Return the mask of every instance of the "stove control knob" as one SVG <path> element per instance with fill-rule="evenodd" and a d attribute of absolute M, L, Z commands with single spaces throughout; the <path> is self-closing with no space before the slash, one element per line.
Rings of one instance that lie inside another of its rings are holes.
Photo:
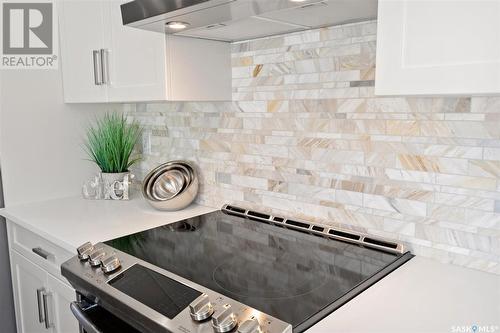
<path fill-rule="evenodd" d="M 89 242 L 86 242 L 86 243 L 77 248 L 77 250 L 78 258 L 83 261 L 89 259 L 89 255 L 94 249 L 93 245 Z"/>
<path fill-rule="evenodd" d="M 251 318 L 242 323 L 238 328 L 237 333 L 260 333 L 261 331 L 259 322 L 257 318 Z"/>
<path fill-rule="evenodd" d="M 89 262 L 92 267 L 100 266 L 102 258 L 105 256 L 105 253 L 103 248 L 97 248 L 99 249 L 94 249 L 89 255 Z"/>
<path fill-rule="evenodd" d="M 232 310 L 231 305 L 225 304 L 222 308 L 213 315 L 212 320 L 212 325 L 216 333 L 225 333 L 230 331 L 237 326 L 237 320 L 235 315 Z"/>
<path fill-rule="evenodd" d="M 189 305 L 190 314 L 192 319 L 195 321 L 200 322 L 207 319 L 211 317 L 214 311 L 213 305 L 211 303 L 207 294 L 202 294 Z"/>
<path fill-rule="evenodd" d="M 121 267 L 121 264 L 119 259 L 114 255 L 110 255 L 103 257 L 101 260 L 101 269 L 102 269 L 104 273 L 109 274 L 115 271 Z"/>

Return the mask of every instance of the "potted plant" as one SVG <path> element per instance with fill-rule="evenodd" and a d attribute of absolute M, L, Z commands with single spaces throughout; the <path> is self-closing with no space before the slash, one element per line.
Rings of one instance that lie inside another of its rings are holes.
<path fill-rule="evenodd" d="M 104 191 L 118 182 L 123 182 L 126 175 L 130 174 L 129 168 L 135 163 L 140 160 L 139 156 L 132 156 L 133 150 L 141 132 L 141 128 L 137 122 L 127 123 L 125 116 L 121 114 L 111 113 L 107 113 L 100 119 L 96 119 L 96 124 L 88 128 L 86 138 L 85 147 L 91 161 L 98 165 L 101 171 L 101 177 L 104 187 Z"/>

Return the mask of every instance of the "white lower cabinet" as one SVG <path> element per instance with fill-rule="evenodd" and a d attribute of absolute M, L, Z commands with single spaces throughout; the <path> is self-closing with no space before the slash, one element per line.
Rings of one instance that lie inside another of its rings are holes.
<path fill-rule="evenodd" d="M 48 289 L 51 294 L 51 301 L 50 306 L 53 314 L 52 318 L 55 332 L 60 333 L 78 332 L 78 323 L 77 321 L 71 312 L 69 305 L 71 302 L 75 300 L 75 293 L 74 289 L 49 274 L 48 275 L 48 281 L 47 285 Z"/>
<path fill-rule="evenodd" d="M 16 310 L 16 319 L 18 332 L 28 333 L 43 332 L 47 332 L 43 320 L 43 312 L 42 303 L 43 293 L 47 284 L 47 273 L 37 266 L 14 251 L 11 251 L 11 264 L 14 298 Z"/>
<path fill-rule="evenodd" d="M 36 264 L 27 259 L 16 251 L 11 249 L 10 253 L 13 287 L 17 327 L 18 333 L 36 333 L 40 332 L 47 333 L 78 333 L 78 323 L 71 313 L 68 304 L 76 298 L 74 290 L 69 286 L 45 271 Z"/>

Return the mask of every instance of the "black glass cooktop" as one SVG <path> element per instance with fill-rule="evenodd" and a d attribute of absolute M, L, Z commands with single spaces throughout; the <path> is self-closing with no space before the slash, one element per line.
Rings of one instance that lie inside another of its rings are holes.
<path fill-rule="evenodd" d="M 393 254 L 299 232 L 239 217 L 231 216 L 219 211 L 105 242 L 110 246 L 153 264 L 273 316 L 291 324 L 296 332 L 304 330 L 313 324 L 319 317 L 324 316 L 409 259 L 403 255 Z"/>

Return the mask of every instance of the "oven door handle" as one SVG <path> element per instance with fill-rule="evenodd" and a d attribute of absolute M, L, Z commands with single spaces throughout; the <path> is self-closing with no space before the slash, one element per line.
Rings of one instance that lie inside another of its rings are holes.
<path fill-rule="evenodd" d="M 78 302 L 72 302 L 71 301 L 70 306 L 71 311 L 78 321 L 86 333 L 102 333 L 102 331 L 97 328 L 82 308 Z"/>

